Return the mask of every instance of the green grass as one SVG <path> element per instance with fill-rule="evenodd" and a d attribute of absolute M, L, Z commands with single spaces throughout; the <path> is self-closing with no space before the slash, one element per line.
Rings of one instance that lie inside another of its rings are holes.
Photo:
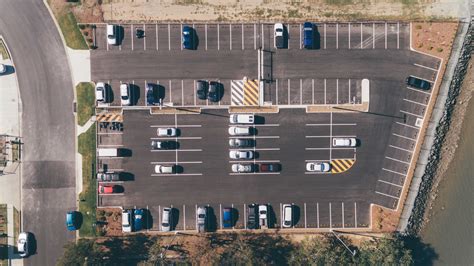
<path fill-rule="evenodd" d="M 91 237 L 96 236 L 96 231 L 92 224 L 96 222 L 96 180 L 95 175 L 96 151 L 95 147 L 96 139 L 96 127 L 94 123 L 89 129 L 89 130 L 79 136 L 78 144 L 79 152 L 82 156 L 83 187 L 83 189 L 79 196 L 80 200 L 79 205 L 79 210 L 83 216 L 83 222 L 79 232 L 81 237 Z"/>
<path fill-rule="evenodd" d="M 4 44 L 3 40 L 0 40 L 0 53 L 3 59 L 10 59 L 10 58 L 5 45 Z"/>
<path fill-rule="evenodd" d="M 86 43 L 78 27 L 77 22 L 73 13 L 71 12 L 61 12 L 58 14 L 56 14 L 57 20 L 58 22 L 66 42 L 67 46 L 73 49 L 77 49 L 88 50 L 89 48 Z"/>
<path fill-rule="evenodd" d="M 95 103 L 94 88 L 93 84 L 86 82 L 81 82 L 76 86 L 77 100 L 78 125 L 83 126 L 94 114 Z"/>

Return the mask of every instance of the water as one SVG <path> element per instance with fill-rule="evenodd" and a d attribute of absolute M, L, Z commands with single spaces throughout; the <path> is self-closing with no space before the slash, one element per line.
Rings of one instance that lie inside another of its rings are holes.
<path fill-rule="evenodd" d="M 435 203 L 433 215 L 424 231 L 422 233 L 423 242 L 431 245 L 439 256 L 433 265 L 474 265 L 474 175 L 474 99 L 470 101 L 465 118 L 458 147 L 453 160 L 439 187 L 439 194 Z"/>

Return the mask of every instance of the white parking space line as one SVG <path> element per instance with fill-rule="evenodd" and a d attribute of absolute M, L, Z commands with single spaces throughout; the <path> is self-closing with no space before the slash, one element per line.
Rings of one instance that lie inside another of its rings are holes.
<path fill-rule="evenodd" d="M 145 29 L 146 31 L 145 24 L 143 24 L 143 30 L 145 33 L 143 37 L 144 45 L 144 50 L 146 50 L 146 34 Z"/>
<path fill-rule="evenodd" d="M 223 205 L 219 204 L 219 215 L 220 229 L 222 229 L 222 216 L 221 218 L 222 214 L 222 206 Z"/>
<path fill-rule="evenodd" d="M 339 36 L 338 31 L 338 23 L 336 23 L 336 49 L 338 49 L 338 34 Z"/>
<path fill-rule="evenodd" d="M 290 105 L 290 80 L 289 78 L 287 83 L 288 87 L 287 85 L 288 94 L 288 103 L 286 104 Z"/>
<path fill-rule="evenodd" d="M 314 106 L 314 79 L 312 79 L 312 103 Z"/>
<path fill-rule="evenodd" d="M 279 160 L 255 160 L 255 163 L 278 163 L 281 161 Z M 229 161 L 229 163 L 250 163 L 253 161 L 249 160 L 233 160 Z"/>
<path fill-rule="evenodd" d="M 421 90 L 408 87 L 405 87 L 408 89 L 412 91 L 413 91 L 426 94 L 428 95 L 432 95 L 431 94 L 430 92 L 423 91 Z"/>
<path fill-rule="evenodd" d="M 423 116 L 422 115 L 418 115 L 413 113 L 402 110 L 400 110 L 400 112 L 406 114 L 421 118 L 423 118 Z"/>
<path fill-rule="evenodd" d="M 281 125 L 279 124 L 255 124 L 252 126 L 257 127 L 277 127 Z"/>
<path fill-rule="evenodd" d="M 261 46 L 262 48 L 265 47 L 264 44 L 264 26 L 265 25 L 261 24 Z"/>
<path fill-rule="evenodd" d="M 254 151 L 278 151 L 281 149 L 279 148 L 254 148 Z"/>
<path fill-rule="evenodd" d="M 159 211 L 158 216 L 159 227 L 158 230 L 161 230 L 161 205 L 157 206 L 159 207 Z"/>
<path fill-rule="evenodd" d="M 101 135 L 121 135 L 124 133 L 122 132 L 99 132 L 96 134 Z"/>
<path fill-rule="evenodd" d="M 350 147 L 344 148 L 341 147 L 335 148 L 331 146 L 330 147 L 324 148 L 319 147 L 317 148 L 305 148 L 305 150 L 331 150 L 329 151 L 334 150 L 354 150 L 355 152 L 356 148 L 348 148 Z"/>
<path fill-rule="evenodd" d="M 256 44 L 256 37 L 257 39 L 256 34 L 256 25 L 254 22 L 254 50 L 256 50 L 257 49 Z"/>
<path fill-rule="evenodd" d="M 289 50 L 290 48 L 290 44 L 289 40 L 287 40 L 287 47 L 288 45 L 287 49 Z M 290 25 L 291 24 L 287 24 L 287 29 L 289 33 Z M 293 37 L 291 36 L 290 35 L 288 39 L 291 38 Z"/>
<path fill-rule="evenodd" d="M 172 104 L 172 83 L 170 79 L 169 82 L 169 103 Z"/>
<path fill-rule="evenodd" d="M 330 228 L 332 228 L 332 210 L 331 201 L 329 204 L 329 216 L 330 224 Z"/>
<path fill-rule="evenodd" d="M 360 49 L 363 49 L 363 25 L 364 24 L 360 23 Z"/>
<path fill-rule="evenodd" d="M 134 42 L 133 33 L 133 29 L 134 27 L 132 23 L 131 26 L 131 49 L 133 52 L 134 48 Z"/>
<path fill-rule="evenodd" d="M 184 204 L 183 206 L 183 228 L 185 232 L 186 230 L 186 209 Z"/>
<path fill-rule="evenodd" d="M 304 203 L 304 214 L 305 228 L 307 228 L 307 216 L 306 207 L 306 203 Z"/>
<path fill-rule="evenodd" d="M 324 49 L 326 49 L 326 24 L 324 24 Z"/>
<path fill-rule="evenodd" d="M 281 137 L 277 136 L 250 136 L 252 137 L 246 136 L 229 136 L 229 138 L 236 138 L 249 139 L 253 138 L 258 139 L 277 139 Z"/>
<path fill-rule="evenodd" d="M 122 42 L 120 42 L 119 49 L 120 50 L 122 50 Z M 119 26 L 120 27 L 122 27 L 120 23 Z"/>
<path fill-rule="evenodd" d="M 390 145 L 388 146 L 399 150 L 405 151 L 411 153 L 413 153 L 413 151 L 406 149 L 398 147 L 393 145 Z"/>
<path fill-rule="evenodd" d="M 336 104 L 339 104 L 339 94 L 338 96 L 339 90 L 338 86 L 339 84 L 338 79 L 336 79 Z"/>
<path fill-rule="evenodd" d="M 354 220 L 355 228 L 357 228 L 357 204 L 358 203 L 354 202 Z"/>
<path fill-rule="evenodd" d="M 229 24 L 229 32 L 230 40 L 229 44 L 230 46 L 230 50 L 232 50 L 232 24 Z"/>
<path fill-rule="evenodd" d="M 109 46 L 108 41 L 107 37 L 108 39 L 107 33 L 105 36 L 106 41 L 105 39 L 106 43 L 106 50 L 109 51 Z M 121 44 L 120 45 L 121 47 Z"/>
<path fill-rule="evenodd" d="M 333 122 L 333 112 L 331 112 L 330 115 L 330 131 L 329 146 L 330 156 L 329 154 L 329 159 L 332 160 L 332 138 L 333 126 L 332 128 Z"/>
<path fill-rule="evenodd" d="M 194 106 L 196 106 L 197 102 L 196 95 L 195 91 L 193 92 L 194 96 Z M 193 88 L 196 88 L 196 80 L 194 80 L 193 83 L 194 83 Z"/>
<path fill-rule="evenodd" d="M 327 104 L 327 99 L 326 94 L 327 96 L 326 89 L 326 79 L 324 79 L 324 104 Z"/>
<path fill-rule="evenodd" d="M 425 106 L 426 108 L 427 104 L 425 104 L 418 102 L 403 98 L 405 99 L 402 100 L 412 103 L 417 104 L 423 106 Z"/>
<path fill-rule="evenodd" d="M 201 161 L 179 161 L 179 164 L 200 164 L 204 162 Z M 176 162 L 150 162 L 150 164 L 171 164 Z"/>
<path fill-rule="evenodd" d="M 243 207 L 244 222 L 243 220 L 244 225 L 244 229 L 247 229 L 247 221 L 246 223 L 247 219 L 246 216 L 247 210 L 245 202 L 243 205 L 244 209 Z"/>
<path fill-rule="evenodd" d="M 241 38 L 242 36 L 241 42 L 242 40 L 242 50 L 244 50 L 244 25 L 242 22 L 241 26 L 241 30 L 242 34 Z"/>
<path fill-rule="evenodd" d="M 351 103 L 351 79 L 349 79 L 348 82 L 348 103 Z"/>
<path fill-rule="evenodd" d="M 318 202 L 316 207 L 317 211 L 317 228 L 321 227 L 320 226 L 319 217 L 319 204 Z"/>
<path fill-rule="evenodd" d="M 220 49 L 220 24 L 217 24 L 217 47 L 219 51 Z"/>
<path fill-rule="evenodd" d="M 200 149 L 174 149 L 172 150 L 149 150 L 152 152 L 179 152 L 177 151 L 182 152 L 201 152 L 204 150 Z"/>
<path fill-rule="evenodd" d="M 279 207 L 280 217 L 280 228 L 282 228 L 283 220 L 283 216 L 282 209 L 283 211 L 282 207 L 282 203 L 280 203 L 280 209 Z"/>
<path fill-rule="evenodd" d="M 410 75 L 410 76 L 420 79 L 429 81 L 430 83 L 434 83 L 434 81 L 429 79 L 422 78 L 418 76 L 412 75 Z"/>
<path fill-rule="evenodd" d="M 168 40 L 169 50 L 171 50 L 170 37 L 170 25 L 168 22 Z M 181 30 L 182 32 L 182 29 Z"/>
<path fill-rule="evenodd" d="M 182 106 L 184 106 L 184 82 L 185 81 L 181 80 L 181 93 L 182 99 L 181 97 Z"/>
<path fill-rule="evenodd" d="M 417 127 L 406 124 L 400 122 L 396 122 L 396 124 L 402 125 L 408 127 L 413 128 L 418 130 L 420 128 L 418 127 Z"/>
<path fill-rule="evenodd" d="M 175 139 L 180 140 L 199 140 L 203 138 L 201 137 L 175 137 Z M 170 139 L 169 137 L 151 137 L 150 140 L 163 140 Z"/>
<path fill-rule="evenodd" d="M 158 25 L 156 22 L 155 27 L 156 43 L 156 50 L 159 50 L 159 42 L 158 29 Z"/>
<path fill-rule="evenodd" d="M 333 136 L 325 135 L 320 135 L 318 136 L 305 136 L 305 138 L 329 138 L 333 137 L 331 138 L 340 137 L 345 137 L 349 138 L 350 137 L 354 137 L 354 138 L 358 136 L 354 135 L 331 135 Z"/>
<path fill-rule="evenodd" d="M 302 105 L 302 79 L 300 79 L 300 105 Z"/>
<path fill-rule="evenodd" d="M 302 49 L 302 26 L 300 22 L 299 27 L 299 41 L 300 49 Z"/>
<path fill-rule="evenodd" d="M 392 135 L 402 138 L 407 139 L 413 141 L 417 142 L 416 141 L 416 139 L 411 138 L 401 135 L 394 133 L 392 133 Z"/>
<path fill-rule="evenodd" d="M 398 200 L 399 198 L 398 197 L 383 193 L 376 191 L 375 192 L 375 193 L 385 196 L 396 199 Z"/>
<path fill-rule="evenodd" d="M 187 127 L 202 127 L 202 125 L 184 125 L 180 124 L 179 126 L 180 128 Z M 149 126 L 153 128 L 156 127 L 173 127 L 176 125 L 151 125 Z"/>
<path fill-rule="evenodd" d="M 438 69 L 433 68 L 426 66 L 414 63 L 415 66 L 423 68 L 434 71 L 438 71 Z"/>
<path fill-rule="evenodd" d="M 396 184 L 383 180 L 380 179 L 377 181 L 387 184 L 401 188 L 403 188 L 403 186 Z"/>
<path fill-rule="evenodd" d="M 351 49 L 351 41 L 350 43 L 351 39 L 351 25 L 349 21 L 348 26 L 348 49 Z"/>
<path fill-rule="evenodd" d="M 385 49 L 387 49 L 387 23 L 385 23 Z"/>
<path fill-rule="evenodd" d="M 397 159 L 390 157 L 386 156 L 384 157 L 390 160 L 402 163 L 409 165 L 411 164 L 408 162 Z"/>
<path fill-rule="evenodd" d="M 162 176 L 201 176 L 204 174 L 200 173 L 178 173 L 174 174 L 152 174 L 151 176 L 157 177 Z"/>
<path fill-rule="evenodd" d="M 306 126 L 332 126 L 330 125 L 335 126 L 355 126 L 358 124 L 356 123 L 333 123 L 331 124 L 321 123 L 319 124 L 306 124 Z"/>
<path fill-rule="evenodd" d="M 183 26 L 184 25 L 180 24 L 180 37 L 183 36 Z M 180 44 L 180 49 L 183 50 L 183 46 L 184 45 Z"/>
<path fill-rule="evenodd" d="M 276 104 L 278 105 L 279 104 L 278 99 L 278 80 L 277 78 L 275 83 L 276 87 Z"/>
<path fill-rule="evenodd" d="M 207 22 L 205 25 L 205 50 L 208 50 L 208 46 L 207 35 Z"/>
<path fill-rule="evenodd" d="M 344 202 L 341 202 L 342 208 L 342 228 L 344 228 L 345 227 L 344 222 L 345 224 L 344 219 Z"/>
<path fill-rule="evenodd" d="M 98 144 L 98 147 L 122 147 L 125 145 L 119 144 Z"/>
<path fill-rule="evenodd" d="M 375 49 L 375 23 L 373 23 L 373 29 L 372 33 L 373 47 L 371 48 Z"/>
<path fill-rule="evenodd" d="M 392 173 L 397 174 L 401 176 L 405 176 L 405 174 L 399 172 L 384 168 L 382 168 L 382 170 Z"/>

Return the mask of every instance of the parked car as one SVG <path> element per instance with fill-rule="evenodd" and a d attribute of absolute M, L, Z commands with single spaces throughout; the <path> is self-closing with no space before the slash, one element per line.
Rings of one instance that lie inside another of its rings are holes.
<path fill-rule="evenodd" d="M 99 194 L 111 194 L 115 193 L 116 189 L 116 186 L 114 185 L 108 185 L 100 184 L 99 182 L 99 185 L 98 190 Z"/>
<path fill-rule="evenodd" d="M 258 211 L 259 223 L 260 228 L 268 228 L 268 206 L 264 204 L 260 204 L 258 207 Z"/>
<path fill-rule="evenodd" d="M 305 22 L 303 25 L 303 47 L 307 49 L 313 49 L 314 47 L 314 27 L 313 23 L 309 22 Z"/>
<path fill-rule="evenodd" d="M 206 100 L 207 98 L 207 93 L 209 85 L 208 81 L 202 80 L 198 80 L 196 83 L 196 92 L 198 99 L 202 100 Z"/>
<path fill-rule="evenodd" d="M 254 115 L 250 114 L 231 114 L 229 119 L 231 124 L 253 124 L 255 120 L 255 119 Z"/>
<path fill-rule="evenodd" d="M 183 49 L 191 49 L 191 50 L 195 48 L 195 40 L 194 31 L 192 27 L 185 25 L 182 30 L 182 45 Z"/>
<path fill-rule="evenodd" d="M 105 182 L 120 181 L 120 174 L 116 172 L 98 172 L 97 175 L 97 180 L 101 182 Z"/>
<path fill-rule="evenodd" d="M 253 165 L 251 164 L 232 164 L 231 168 L 233 173 L 249 173 L 253 172 Z"/>
<path fill-rule="evenodd" d="M 408 78 L 407 76 L 406 83 L 407 85 L 412 87 L 424 90 L 429 90 L 431 87 L 431 83 L 427 81 L 416 77 L 410 76 Z"/>
<path fill-rule="evenodd" d="M 234 126 L 230 126 L 228 132 L 229 134 L 235 136 L 244 136 L 249 135 L 251 134 L 250 127 L 244 127 Z"/>
<path fill-rule="evenodd" d="M 222 221 L 224 229 L 225 228 L 231 228 L 233 225 L 233 215 L 232 213 L 233 211 L 231 207 L 227 207 L 223 208 L 223 221 Z"/>
<path fill-rule="evenodd" d="M 306 171 L 311 172 L 329 172 L 331 168 L 330 164 L 326 162 L 308 162 L 306 165 Z"/>
<path fill-rule="evenodd" d="M 31 252 L 32 238 L 32 234 L 29 232 L 21 232 L 18 237 L 17 244 L 18 254 L 22 257 L 27 257 L 29 256 Z"/>
<path fill-rule="evenodd" d="M 356 138 L 334 138 L 332 139 L 333 147 L 354 147 L 357 145 L 357 141 Z"/>
<path fill-rule="evenodd" d="M 206 232 L 207 228 L 207 211 L 206 207 L 202 206 L 199 206 L 197 209 L 197 224 L 198 232 Z"/>
<path fill-rule="evenodd" d="M 250 229 L 258 229 L 258 205 L 256 204 L 251 204 L 248 206 L 247 215 L 247 228 Z"/>
<path fill-rule="evenodd" d="M 175 166 L 173 165 L 162 165 L 158 164 L 156 165 L 155 166 L 155 173 L 160 174 L 171 174 L 175 173 Z"/>
<path fill-rule="evenodd" d="M 262 172 L 277 172 L 281 171 L 281 165 L 278 163 L 261 163 L 259 166 L 259 171 Z"/>
<path fill-rule="evenodd" d="M 172 219 L 172 209 L 167 207 L 164 207 L 162 213 L 162 218 L 161 225 L 162 231 L 167 232 L 172 230 L 172 225 L 171 227 Z"/>
<path fill-rule="evenodd" d="M 254 152 L 252 151 L 238 151 L 234 150 L 229 152 L 229 155 L 231 159 L 253 159 L 254 157 Z"/>
<path fill-rule="evenodd" d="M 231 138 L 229 141 L 229 145 L 232 147 L 238 148 L 253 147 L 254 145 L 254 141 L 250 139 L 241 139 Z"/>
<path fill-rule="evenodd" d="M 107 96 L 105 83 L 101 82 L 99 82 L 96 84 L 95 91 L 96 101 L 99 103 L 103 103 L 107 102 Z"/>
<path fill-rule="evenodd" d="M 142 209 L 135 209 L 134 212 L 134 216 L 133 223 L 134 231 L 140 231 L 143 227 L 143 222 L 144 210 Z"/>
<path fill-rule="evenodd" d="M 155 96 L 156 96 L 156 92 L 155 92 L 153 84 L 147 83 L 146 84 L 146 99 L 147 105 L 154 105 L 158 102 Z"/>
<path fill-rule="evenodd" d="M 107 41 L 109 45 L 118 45 L 119 39 L 119 26 L 111 24 L 108 24 L 107 27 Z"/>
<path fill-rule="evenodd" d="M 290 204 L 283 204 L 283 221 L 282 226 L 288 228 L 292 226 L 293 224 L 293 206 Z"/>
<path fill-rule="evenodd" d="M 68 211 L 66 215 L 66 226 L 69 231 L 73 231 L 78 229 L 77 227 L 78 225 L 79 213 L 75 211 Z"/>
<path fill-rule="evenodd" d="M 218 102 L 220 98 L 220 89 L 221 85 L 219 82 L 215 81 L 210 81 L 209 84 L 208 97 L 209 101 L 214 102 Z"/>
<path fill-rule="evenodd" d="M 125 106 L 127 106 L 131 105 L 131 97 L 130 88 L 129 84 L 125 83 L 122 83 L 120 86 L 121 104 Z"/>
<path fill-rule="evenodd" d="M 160 137 L 173 137 L 177 136 L 177 128 L 158 128 L 157 131 L 157 135 Z"/>
<path fill-rule="evenodd" d="M 132 210 L 123 210 L 122 213 L 122 232 L 132 232 L 133 230 L 132 217 L 133 215 Z"/>
<path fill-rule="evenodd" d="M 276 23 L 274 26 L 274 44 L 275 48 L 280 49 L 285 48 L 285 40 L 284 27 L 282 23 Z"/>
<path fill-rule="evenodd" d="M 151 148 L 154 149 L 166 150 L 167 149 L 174 149 L 178 146 L 177 145 L 175 141 L 157 141 L 153 140 L 152 142 L 151 140 Z"/>

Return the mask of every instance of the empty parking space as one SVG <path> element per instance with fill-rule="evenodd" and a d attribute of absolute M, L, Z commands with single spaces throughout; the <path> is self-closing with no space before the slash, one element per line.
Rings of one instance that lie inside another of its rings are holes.
<path fill-rule="evenodd" d="M 346 23 L 338 23 L 337 26 L 338 27 L 337 30 L 338 35 L 337 42 L 337 49 L 348 49 L 350 48 L 349 44 L 350 42 L 349 38 L 350 36 L 349 31 L 350 33 L 350 24 Z"/>

